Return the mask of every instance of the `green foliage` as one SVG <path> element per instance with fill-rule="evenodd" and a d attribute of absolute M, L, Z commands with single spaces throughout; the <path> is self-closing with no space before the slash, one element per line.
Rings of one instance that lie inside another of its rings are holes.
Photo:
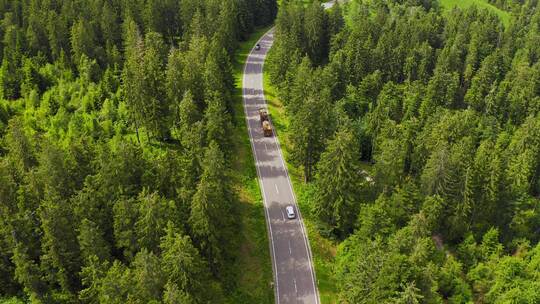
<path fill-rule="evenodd" d="M 278 10 L 275 0 L 179 1 L 123 1 L 119 0 L 77 1 L 0 1 L 0 270 L 0 293 L 2 298 L 16 296 L 33 303 L 198 303 L 221 302 L 231 294 L 236 278 L 232 271 L 238 245 L 239 227 L 232 222 L 238 215 L 230 170 L 235 147 L 233 141 L 233 57 L 239 40 L 250 34 L 254 27 L 272 23 Z M 213 229 L 199 229 L 199 221 L 190 220 L 192 214 L 211 225 Z M 199 208 L 201 201 L 212 202 L 209 208 Z"/>
<path fill-rule="evenodd" d="M 335 136 L 328 144 L 326 151 L 322 153 L 321 159 L 318 164 L 316 179 L 316 191 L 313 209 L 316 216 L 332 230 L 336 235 L 341 236 L 346 235 L 352 231 L 354 219 L 359 210 L 360 192 L 362 185 L 362 175 L 359 164 L 360 155 L 355 149 L 358 145 L 355 141 L 354 135 L 349 131 L 337 131 Z"/>
<path fill-rule="evenodd" d="M 232 214 L 233 210 L 232 202 L 234 198 L 231 189 L 230 183 L 227 181 L 228 169 L 225 165 L 224 156 L 216 142 L 212 141 L 206 150 L 202 165 L 203 173 L 192 200 L 191 211 L 189 222 L 196 245 L 209 262 L 213 270 L 217 273 L 220 268 L 224 267 L 227 256 L 225 251 L 227 243 L 231 236 L 233 222 L 231 217 L 223 216 L 225 214 Z"/>
<path fill-rule="evenodd" d="M 512 1 L 359 1 L 323 13 L 319 7 L 284 4 L 276 22 L 276 41 L 268 60 L 268 76 L 284 105 L 289 122 L 286 141 L 289 161 L 304 171 L 303 177 L 313 191 L 306 194 L 321 234 L 342 240 L 337 253 L 335 267 L 341 303 L 532 303 L 537 301 L 536 282 L 528 271 L 529 254 L 538 242 L 540 174 L 538 143 L 540 58 L 538 51 L 538 2 Z M 354 138 L 340 148 L 336 140 L 344 138 L 344 131 Z M 319 29 L 325 21 L 330 31 Z M 323 122 L 326 130 L 319 129 Z M 340 14 L 344 14 L 344 26 Z"/>

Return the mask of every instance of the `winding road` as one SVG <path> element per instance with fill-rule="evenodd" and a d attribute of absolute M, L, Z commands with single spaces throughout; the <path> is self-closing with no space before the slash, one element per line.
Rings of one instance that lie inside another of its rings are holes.
<path fill-rule="evenodd" d="M 259 117 L 259 108 L 267 108 L 263 86 L 263 68 L 266 56 L 274 41 L 274 29 L 270 29 L 258 42 L 260 49 L 253 48 L 248 56 L 244 67 L 243 80 L 243 99 L 245 115 L 260 186 L 262 192 L 273 267 L 275 300 L 277 304 L 299 303 L 316 304 L 320 303 L 311 251 L 307 235 L 281 150 L 278 138 L 275 133 L 273 137 L 264 137 Z M 288 204 L 294 206 L 297 215 L 295 219 L 289 220 L 286 215 L 285 208 Z M 333 1 L 322 4 L 326 8 L 332 7 Z"/>
<path fill-rule="evenodd" d="M 274 40 L 274 30 L 272 29 L 259 40 L 260 50 L 252 49 L 248 57 L 244 68 L 243 83 L 243 95 L 245 115 L 261 190 L 263 195 L 273 268 L 275 295 L 275 299 L 277 304 L 294 303 L 319 303 L 319 298 L 309 243 L 300 212 L 296 204 L 296 200 L 277 136 L 264 137 L 259 118 L 259 108 L 266 108 L 266 104 L 263 87 L 263 66 L 268 51 L 271 47 Z M 284 210 L 287 205 L 293 205 L 298 217 L 289 221 Z"/>

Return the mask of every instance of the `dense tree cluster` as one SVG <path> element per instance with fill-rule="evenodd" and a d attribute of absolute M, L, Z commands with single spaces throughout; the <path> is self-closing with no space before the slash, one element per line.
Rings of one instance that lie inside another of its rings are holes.
<path fill-rule="evenodd" d="M 487 2 L 503 10 L 515 12 L 519 12 L 520 9 L 522 5 L 523 5 L 525 1 L 523 0 L 488 0 Z"/>
<path fill-rule="evenodd" d="M 237 249 L 236 200 L 230 180 L 232 113 L 233 78 L 231 61 L 238 41 L 245 38 L 254 28 L 272 22 L 277 12 L 275 0 L 79 0 L 75 1 L 35 0 L 0 1 L 0 182 L 0 296 L 18 296 L 34 303 L 220 303 L 235 280 L 231 271 Z"/>
<path fill-rule="evenodd" d="M 321 232 L 342 241 L 336 259 L 336 274 L 342 303 L 539 303 L 540 218 L 540 7 L 536 1 L 510 1 L 519 7 L 507 29 L 493 12 L 476 8 L 443 11 L 436 1 L 357 1 L 347 6 L 346 13 L 338 6 L 325 13 L 317 2 L 307 8 L 293 4 L 284 5 L 277 18 L 276 44 L 270 55 L 268 69 L 272 83 L 277 86 L 291 124 L 287 141 L 290 147 L 290 162 L 304 168 L 305 180 L 312 181 L 311 212 L 318 219 Z"/>

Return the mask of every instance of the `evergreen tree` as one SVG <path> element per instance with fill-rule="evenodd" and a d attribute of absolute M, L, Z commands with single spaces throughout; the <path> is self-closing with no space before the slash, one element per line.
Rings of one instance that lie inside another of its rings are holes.
<path fill-rule="evenodd" d="M 86 265 L 82 268 L 80 273 L 82 285 L 83 285 L 84 289 L 80 290 L 78 297 L 83 303 L 99 303 L 99 298 L 101 290 L 101 286 L 102 280 L 105 276 L 107 269 L 105 268 L 109 265 L 100 262 L 98 256 L 92 255 L 87 258 Z"/>
<path fill-rule="evenodd" d="M 130 272 L 133 289 L 129 289 L 129 298 L 133 299 L 139 302 L 147 303 L 158 302 L 161 298 L 164 289 L 165 281 L 165 276 L 162 268 L 160 258 L 144 248 L 136 255 L 132 264 L 133 268 Z"/>
<path fill-rule="evenodd" d="M 124 256 L 129 259 L 134 257 L 139 248 L 138 246 L 137 237 L 135 230 L 135 223 L 138 217 L 138 212 L 135 200 L 131 199 L 122 198 L 114 204 L 114 235 L 116 248 L 124 251 Z"/>
<path fill-rule="evenodd" d="M 144 53 L 142 40 L 136 24 L 133 20 L 128 19 L 125 23 L 124 35 L 125 47 L 125 54 L 126 58 L 122 80 L 127 104 L 129 109 L 130 117 L 134 123 L 138 141 L 140 142 L 139 128 L 142 126 L 144 117 L 143 118 L 144 99 L 142 83 L 142 71 L 140 71 L 140 62 L 142 62 Z"/>
<path fill-rule="evenodd" d="M 201 179 L 197 186 L 197 190 L 193 197 L 189 222 L 195 245 L 198 247 L 202 254 L 208 261 L 214 274 L 218 274 L 222 269 L 226 256 L 225 252 L 227 240 L 234 231 L 234 227 L 230 218 L 221 216 L 224 214 L 230 214 L 232 211 L 232 193 L 228 180 L 227 182 L 228 169 L 225 165 L 223 154 L 215 142 L 211 142 L 205 152 L 205 156 L 202 165 L 203 171 Z"/>
<path fill-rule="evenodd" d="M 164 82 L 165 78 L 164 71 L 163 56 L 164 46 L 160 35 L 152 33 L 148 33 L 145 39 L 143 60 L 137 64 L 141 65 L 138 70 L 141 74 L 138 78 L 142 80 L 140 84 L 144 101 L 142 110 L 144 115 L 143 126 L 155 136 L 160 139 L 166 139 L 168 136 L 169 119 L 168 114 L 169 106 L 165 97 L 164 90 Z"/>
<path fill-rule="evenodd" d="M 74 23 L 71 29 L 71 34 L 70 38 L 73 55 L 72 60 L 74 64 L 79 65 L 83 56 L 93 59 L 97 59 L 98 53 L 98 48 L 95 46 L 98 45 L 94 29 L 93 29 L 91 24 L 84 18 L 80 18 L 77 22 Z"/>
<path fill-rule="evenodd" d="M 77 275 L 80 270 L 80 251 L 78 243 L 73 215 L 69 207 L 63 199 L 57 194 L 53 192 L 48 192 L 40 210 L 40 216 L 43 232 L 43 248 L 44 254 L 42 262 L 50 265 L 56 273 L 57 279 L 64 292 L 73 293 L 77 291 L 80 287 L 80 282 Z"/>
<path fill-rule="evenodd" d="M 174 302 L 173 298 L 178 300 L 178 298 L 187 300 L 195 298 L 200 299 L 206 298 L 210 300 L 216 300 L 217 296 L 211 288 L 210 274 L 207 269 L 207 266 L 197 250 L 193 245 L 189 237 L 175 231 L 172 225 L 169 225 L 166 234 L 162 239 L 160 247 L 162 251 L 162 262 L 168 281 L 166 294 L 172 299 L 168 300 Z"/>
<path fill-rule="evenodd" d="M 329 48 L 328 18 L 320 2 L 318 0 L 313 2 L 305 12 L 304 21 L 304 30 L 306 41 L 306 51 L 313 63 L 317 65 L 324 62 L 328 53 Z"/>
<path fill-rule="evenodd" d="M 82 258 L 84 259 L 86 263 L 90 262 L 95 256 L 98 260 L 96 261 L 103 262 L 110 260 L 110 249 L 109 245 L 103 238 L 102 232 L 99 229 L 96 224 L 91 221 L 85 218 L 81 223 L 79 228 L 79 232 L 78 239 Z"/>
<path fill-rule="evenodd" d="M 19 71 L 22 58 L 22 33 L 16 24 L 13 24 L 12 15 L 8 12 L 4 19 L 3 25 L 4 31 L 4 35 L 2 43 L 3 47 L 3 52 L 2 61 L 0 69 L 0 97 L 7 99 L 17 99 L 20 95 L 20 84 L 21 80 Z"/>
<path fill-rule="evenodd" d="M 218 92 L 211 95 L 209 100 L 207 100 L 208 106 L 205 113 L 206 127 L 207 136 L 206 137 L 206 142 L 213 142 L 219 143 L 219 146 L 222 151 L 229 151 L 232 144 L 232 140 L 230 134 L 226 131 L 232 129 L 231 120 L 225 105 Z"/>
<path fill-rule="evenodd" d="M 327 149 L 322 153 L 321 158 L 317 166 L 317 172 L 315 180 L 316 193 L 314 203 L 314 212 L 318 219 L 327 225 L 337 236 L 342 238 L 351 232 L 353 227 L 355 217 L 359 210 L 359 206 L 361 201 L 360 192 L 362 185 L 363 176 L 360 169 L 359 162 L 360 156 L 358 152 L 358 144 L 351 131 L 340 130 L 328 144 Z"/>
<path fill-rule="evenodd" d="M 99 286 L 99 303 L 111 303 L 118 304 L 127 302 L 129 291 L 136 289 L 132 282 L 131 271 L 119 261 L 117 259 L 108 270 L 100 281 Z"/>
<path fill-rule="evenodd" d="M 164 235 L 166 226 L 169 221 L 175 221 L 177 217 L 177 214 L 174 203 L 162 198 L 156 193 L 148 193 L 148 190 L 144 190 L 139 194 L 138 201 L 138 217 L 135 223 L 135 229 L 140 249 L 141 248 L 145 248 L 149 251 L 153 251 L 159 246 L 160 238 Z"/>

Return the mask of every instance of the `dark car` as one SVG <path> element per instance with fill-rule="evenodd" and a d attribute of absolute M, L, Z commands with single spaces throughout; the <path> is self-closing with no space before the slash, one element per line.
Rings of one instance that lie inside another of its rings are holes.
<path fill-rule="evenodd" d="M 255 47 L 255 50 L 260 50 L 260 48 L 261 48 L 259 43 L 257 43 Z"/>

